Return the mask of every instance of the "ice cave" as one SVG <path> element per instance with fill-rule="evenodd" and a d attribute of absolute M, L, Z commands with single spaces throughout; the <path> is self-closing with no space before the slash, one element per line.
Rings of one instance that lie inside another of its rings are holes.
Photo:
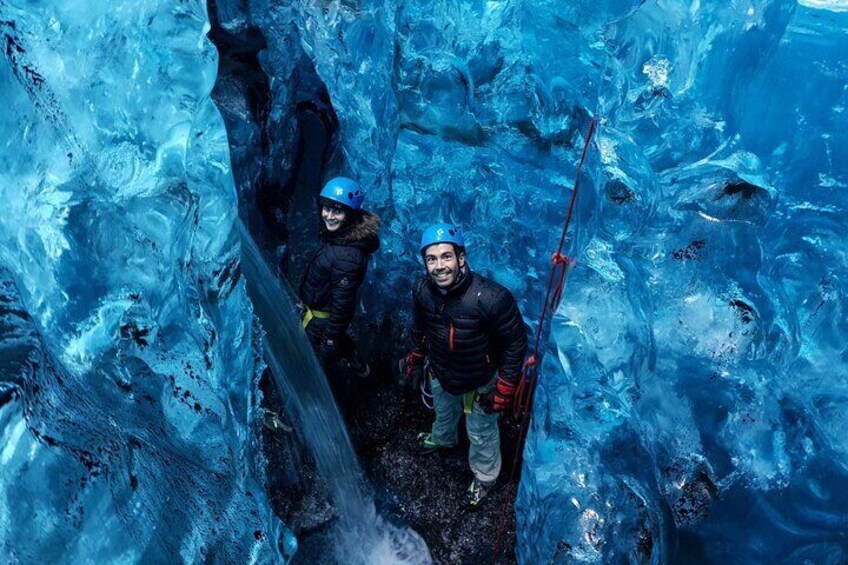
<path fill-rule="evenodd" d="M 848 254 L 848 75 L 848 0 L 0 0 L 0 559 L 3 563 L 684 564 L 848 564 Z M 327 191 L 341 178 L 354 188 L 334 200 Z M 353 234 L 370 219 L 367 249 Z M 451 410 L 455 429 L 438 428 Z M 346 260 L 354 276 L 336 274 Z"/>

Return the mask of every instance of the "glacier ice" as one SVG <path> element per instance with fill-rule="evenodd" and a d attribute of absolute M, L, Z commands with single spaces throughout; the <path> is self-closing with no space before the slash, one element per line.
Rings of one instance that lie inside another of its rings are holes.
<path fill-rule="evenodd" d="M 2 68 L 2 91 L 12 107 L 1 119 L 6 138 L 0 189 L 11 206 L 3 212 L 0 282 L 0 352 L 4 371 L 0 395 L 4 442 L 2 475 L 2 554 L 21 561 L 283 562 L 292 557 L 298 542 L 273 514 L 260 481 L 265 462 L 256 442 L 257 377 L 264 367 L 262 342 L 286 355 L 267 355 L 282 388 L 292 393 L 323 478 L 329 483 L 340 518 L 336 544 L 344 562 L 430 563 L 427 548 L 415 533 L 382 520 L 359 485 L 361 477 L 341 421 L 309 347 L 290 335 L 301 328 L 294 313 L 265 319 L 284 296 L 238 218 L 239 202 L 231 173 L 227 131 L 209 95 L 217 74 L 218 54 L 206 37 L 209 27 L 204 2 L 97 5 L 83 2 L 62 6 L 0 3 L 6 59 Z M 243 280 L 246 273 L 267 292 L 252 295 L 270 338 L 257 330 Z M 243 118 L 234 139 L 255 135 L 254 123 Z M 252 189 L 249 177 L 241 185 L 243 194 Z M 287 146 L 283 133 L 273 144 Z M 273 61 L 287 61 L 287 51 Z"/>
<path fill-rule="evenodd" d="M 787 2 L 746 2 L 717 5 L 677 2 L 645 2 L 623 17 L 607 22 L 603 39 L 611 60 L 605 63 L 597 108 L 600 119 L 597 224 L 584 215 L 587 230 L 578 245 L 584 268 L 574 271 L 550 335 L 563 369 L 553 366 L 540 388 L 517 509 L 521 532 L 518 550 L 521 561 L 754 562 L 842 561 L 848 552 L 840 533 L 848 500 L 834 484 L 845 479 L 847 454 L 839 429 L 844 423 L 846 374 L 841 340 L 846 328 L 839 297 L 843 292 L 838 219 L 846 203 L 838 189 L 848 177 L 846 165 L 830 156 L 848 134 L 844 117 L 846 67 L 837 54 L 846 47 L 846 18 Z"/>
<path fill-rule="evenodd" d="M 254 390 L 259 363 L 251 310 L 238 270 L 237 200 L 230 169 L 226 131 L 209 94 L 217 75 L 217 52 L 205 36 L 208 26 L 205 2 L 4 2 L 0 3 L 0 29 L 5 57 L 0 66 L 2 150 L 0 154 L 0 324 L 3 366 L 0 432 L 3 436 L 0 475 L 0 554 L 13 562 L 172 561 L 281 562 L 293 551 L 294 538 L 271 512 L 256 472 L 262 456 L 252 441 Z"/>
<path fill-rule="evenodd" d="M 521 562 L 694 561 L 839 560 L 847 551 L 838 535 L 847 502 L 828 478 L 844 476 L 844 365 L 840 230 L 846 170 L 838 151 L 845 143 L 845 18 L 838 3 L 751 0 L 723 3 L 671 0 L 580 2 L 472 1 L 291 3 L 290 26 L 279 38 L 258 15 L 254 21 L 272 42 L 299 43 L 326 87 L 340 126 L 329 169 L 362 177 L 387 228 L 384 248 L 372 270 L 362 308 L 378 320 L 403 310 L 417 262 L 413 245 L 422 226 L 435 218 L 462 223 L 469 235 L 470 264 L 511 288 L 529 319 L 539 310 L 541 288 L 574 175 L 574 165 L 590 115 L 600 119 L 599 133 L 588 163 L 570 252 L 579 259 L 550 332 L 518 501 L 518 556 Z"/>
<path fill-rule="evenodd" d="M 241 198 L 251 202 L 275 191 L 289 196 L 293 176 L 321 174 L 299 168 L 294 108 L 307 101 L 332 122 L 327 170 L 362 178 L 372 206 L 385 222 L 384 247 L 370 272 L 361 307 L 373 320 L 402 319 L 418 263 L 414 244 L 423 225 L 435 219 L 459 222 L 468 232 L 470 265 L 510 287 L 531 324 L 575 174 L 575 163 L 591 115 L 600 126 L 585 172 L 569 254 L 579 258 L 549 333 L 517 502 L 517 555 L 520 562 L 839 562 L 845 560 L 846 415 L 844 237 L 848 79 L 845 5 L 839 0 L 606 0 L 591 2 L 446 0 L 291 2 L 215 0 L 216 18 L 232 39 L 258 28 L 264 44 L 246 46 L 261 70 L 261 99 L 235 82 L 218 84 Z M 10 65 L 0 66 L 5 139 L 0 180 L 5 209 L 0 222 L 4 297 L 23 296 L 4 316 L 30 312 L 33 325 L 8 322 L 12 349 L 38 352 L 42 374 L 127 401 L 118 391 L 159 384 L 187 391 L 216 415 L 195 414 L 161 395 L 163 415 L 179 444 L 201 448 L 210 473 L 225 465 L 235 468 L 220 515 L 253 508 L 261 532 L 282 532 L 251 478 L 256 459 L 248 434 L 255 349 L 244 288 L 235 284 L 235 199 L 222 121 L 207 97 L 215 77 L 215 54 L 204 37 L 207 13 L 199 1 L 164 7 L 146 1 L 111 10 L 82 0 L 64 4 L 0 1 L 0 27 Z M 63 451 L 32 435 L 69 423 L 39 411 L 22 425 L 30 373 L 3 373 L 2 409 L 4 440 L 3 492 L 47 482 L 22 459 L 28 452 L 65 476 L 80 475 L 66 460 L 80 434 L 68 432 Z M 137 498 L 113 469 L 155 469 L 158 460 L 98 429 L 124 430 L 114 414 L 92 428 L 95 445 L 123 445 L 97 480 L 31 500 L 72 500 L 84 512 L 88 538 L 105 530 L 91 515 L 118 516 L 124 532 L 142 516 L 92 511 L 95 505 Z M 174 529 L 172 537 L 186 555 L 200 555 L 200 538 L 236 554 L 274 555 L 269 539 L 222 542 L 196 519 L 190 532 Z M 263 207 L 284 216 L 288 202 L 273 201 L 247 209 L 252 229 Z M 188 361 L 198 379 L 166 381 L 171 368 Z M 102 555 L 138 550 L 119 534 Z M 292 226 L 280 221 L 268 240 L 279 246 Z M 228 342 L 246 344 L 237 358 L 219 355 Z M 147 490 L 152 515 L 168 500 Z M 56 523 L 48 535 L 72 536 L 66 524 Z M 47 547 L 45 539 L 29 539 L 21 551 Z M 22 544 L 6 521 L 2 539 Z"/>

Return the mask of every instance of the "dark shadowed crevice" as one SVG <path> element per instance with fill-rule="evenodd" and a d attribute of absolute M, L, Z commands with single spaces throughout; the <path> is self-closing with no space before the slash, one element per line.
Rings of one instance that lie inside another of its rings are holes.
<path fill-rule="evenodd" d="M 221 26 L 218 16 L 218 2 L 210 0 L 208 5 L 211 28 L 209 36 L 219 52 L 219 70 L 212 97 L 221 112 L 227 127 L 233 173 L 239 198 L 240 216 L 245 218 L 253 236 L 261 247 L 272 252 L 279 262 L 282 272 L 289 272 L 285 265 L 292 264 L 291 251 L 300 253 L 305 234 L 298 228 L 292 228 L 290 212 L 302 207 L 314 210 L 314 186 L 319 182 L 331 151 L 331 144 L 338 126 L 326 89 L 318 78 L 308 58 L 302 57 L 292 77 L 298 102 L 276 119 L 295 126 L 293 142 L 287 139 L 291 132 L 275 125 L 273 113 L 275 109 L 271 80 L 260 63 L 260 55 L 268 46 L 268 40 L 259 26 L 247 25 L 231 31 Z M 274 386 L 267 369 L 257 384 L 264 398 L 262 407 L 280 415 L 281 429 L 272 430 L 262 426 L 261 436 L 268 465 L 266 469 L 266 486 L 274 511 L 301 539 L 323 531 L 330 525 L 335 515 L 328 502 L 328 493 L 317 476 L 314 462 L 299 431 L 294 426 L 283 408 L 285 403 Z M 291 237 L 298 243 L 294 246 L 289 245 Z"/>
<path fill-rule="evenodd" d="M 338 121 L 327 91 L 309 58 L 301 51 L 288 82 L 290 108 L 275 108 L 271 80 L 260 62 L 260 53 L 269 47 L 268 42 L 283 39 L 266 37 L 262 29 L 249 23 L 234 30 L 225 29 L 219 22 L 217 0 L 209 0 L 210 36 L 219 53 L 219 73 L 212 95 L 223 116 L 228 130 L 234 179 L 240 196 L 241 216 L 247 219 L 250 230 L 261 247 L 273 251 L 283 273 L 289 274 L 288 265 L 293 263 L 292 251 L 296 254 L 305 246 L 299 245 L 308 233 L 301 233 L 300 214 L 314 211 L 314 200 L 333 151 L 338 129 Z M 289 245 L 293 232 L 299 244 L 295 250 Z"/>
<path fill-rule="evenodd" d="M 269 31 L 248 25 L 236 25 L 233 32 L 219 25 L 215 0 L 210 0 L 211 38 L 220 53 L 219 77 L 212 95 L 227 125 L 233 170 L 240 199 L 240 211 L 257 243 L 278 260 L 278 273 L 296 287 L 317 244 L 318 223 L 316 197 L 330 174 L 342 170 L 338 121 L 329 92 L 316 71 L 312 60 L 301 51 L 287 79 L 284 104 L 262 65 L 262 51 L 284 38 L 265 36 Z M 513 495 L 507 484 L 515 441 L 514 429 L 503 429 L 504 479 L 492 494 L 489 503 L 476 512 L 463 512 L 460 505 L 472 476 L 467 463 L 467 440 L 460 449 L 432 460 L 415 457 L 416 433 L 428 429 L 432 415 L 416 400 L 399 392 L 391 367 L 406 347 L 402 324 L 393 323 L 395 316 L 359 311 L 351 329 L 355 342 L 372 367 L 372 378 L 351 383 L 341 406 L 355 449 L 370 480 L 379 514 L 391 520 L 406 524 L 422 534 L 437 562 L 489 562 L 506 498 Z M 314 562 L 323 545 L 333 544 L 326 536 L 335 516 L 297 426 L 285 415 L 286 399 L 280 397 L 267 374 L 259 381 L 265 407 L 281 414 L 283 423 L 293 431 L 261 431 L 267 461 L 267 489 L 275 512 L 297 534 L 301 546 L 295 562 Z M 506 563 L 514 563 L 515 521 L 509 509 L 504 542 L 507 547 Z M 406 296 L 386 297 L 387 301 L 400 300 L 407 307 Z M 247 15 L 248 7 L 239 3 L 240 12 Z"/>
<path fill-rule="evenodd" d="M 339 124 L 326 89 L 316 75 L 305 82 L 308 88 L 297 90 L 293 118 L 297 124 L 297 153 L 294 161 L 291 185 L 282 192 L 289 197 L 286 212 L 287 224 L 290 231 L 296 234 L 299 243 L 314 239 L 317 233 L 316 212 L 316 198 L 321 186 L 336 143 Z M 311 249 L 309 245 L 287 246 L 286 252 L 281 258 L 280 271 L 295 285 L 299 280 Z M 310 73 L 315 73 L 314 68 L 309 64 Z"/>

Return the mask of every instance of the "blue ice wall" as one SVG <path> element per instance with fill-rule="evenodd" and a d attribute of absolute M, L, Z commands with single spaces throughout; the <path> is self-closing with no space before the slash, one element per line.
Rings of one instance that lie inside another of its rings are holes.
<path fill-rule="evenodd" d="M 592 212 L 581 217 L 580 259 L 550 334 L 563 370 L 547 372 L 541 382 L 517 509 L 520 530 L 519 555 L 523 562 L 808 562 L 842 562 L 848 554 L 843 532 L 848 501 L 839 485 L 846 479 L 846 369 L 844 293 L 843 215 L 848 164 L 838 157 L 848 138 L 845 109 L 848 71 L 840 54 L 848 47 L 847 13 L 790 2 L 647 2 L 605 26 L 603 36 L 606 53 L 597 107 L 601 125 L 597 148 L 601 158 Z"/>
<path fill-rule="evenodd" d="M 217 72 L 217 53 L 205 36 L 208 26 L 205 2 L 1 2 L 0 29 L 5 58 L 0 62 L 0 202 L 0 358 L 0 436 L 0 554 L 13 562 L 280 562 L 284 528 L 273 516 L 257 478 L 258 453 L 251 439 L 253 393 L 258 362 L 251 308 L 239 277 L 237 204 L 223 122 L 209 96 Z"/>
<path fill-rule="evenodd" d="M 376 320 L 408 309 L 409 286 L 420 269 L 414 248 L 422 225 L 437 219 L 459 222 L 468 232 L 470 264 L 508 286 L 533 321 L 590 115 L 599 120 L 599 132 L 589 157 L 570 252 L 579 258 L 550 332 L 517 505 L 520 562 L 843 562 L 846 558 L 846 400 L 844 212 L 846 183 L 846 6 L 841 0 L 802 0 L 406 1 L 316 3 L 217 2 L 222 26 L 261 28 L 268 43 L 259 60 L 269 79 L 275 151 L 257 151 L 263 141 L 246 108 L 242 127 L 230 129 L 248 173 L 239 186 L 248 195 L 261 167 L 283 177 L 293 168 L 292 85 L 306 56 L 328 92 L 341 129 L 326 174 L 345 173 L 364 180 L 369 206 L 384 218 L 384 248 L 375 260 L 361 305 Z M 204 38 L 206 16 L 203 4 L 5 2 L 0 7 L 6 64 L 0 66 L 3 213 L 0 222 L 4 328 L 11 340 L 2 393 L 2 540 L 22 557 L 173 558 L 272 558 L 275 523 L 251 478 L 254 456 L 247 438 L 254 347 L 243 287 L 235 283 L 234 196 L 222 125 L 207 96 L 215 76 L 214 52 Z M 28 520 L 41 523 L 43 532 L 20 531 Z M 120 407 L 82 412 L 79 405 Z"/>
<path fill-rule="evenodd" d="M 362 178 L 369 191 L 368 206 L 384 216 L 384 247 L 375 261 L 362 303 L 364 312 L 379 319 L 407 307 L 411 280 L 420 270 L 414 246 L 423 225 L 437 219 L 458 222 L 467 229 L 471 267 L 491 275 L 514 291 L 529 322 L 534 319 L 590 115 L 599 119 L 599 132 L 588 160 L 570 252 L 579 259 L 550 332 L 518 500 L 518 554 L 521 562 L 747 562 L 845 559 L 844 520 L 848 503 L 838 486 L 844 480 L 845 328 L 841 216 L 848 173 L 840 152 L 846 142 L 845 2 L 804 0 L 687 1 L 515 2 L 422 1 L 293 5 L 288 41 L 299 40 L 328 90 L 340 123 L 338 152 L 327 174 L 342 172 Z"/>

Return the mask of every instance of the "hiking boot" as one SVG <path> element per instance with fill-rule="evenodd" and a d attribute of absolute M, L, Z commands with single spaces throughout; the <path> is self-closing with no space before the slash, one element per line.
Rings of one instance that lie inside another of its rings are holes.
<path fill-rule="evenodd" d="M 427 432 L 418 433 L 416 452 L 417 455 L 429 455 L 443 450 L 447 450 L 453 448 L 454 444 L 448 445 L 443 445 L 437 444 L 431 441 L 431 434 Z"/>
<path fill-rule="evenodd" d="M 466 506 L 470 508 L 477 508 L 495 483 L 495 481 L 487 482 L 482 482 L 475 477 L 467 490 L 465 502 Z"/>

